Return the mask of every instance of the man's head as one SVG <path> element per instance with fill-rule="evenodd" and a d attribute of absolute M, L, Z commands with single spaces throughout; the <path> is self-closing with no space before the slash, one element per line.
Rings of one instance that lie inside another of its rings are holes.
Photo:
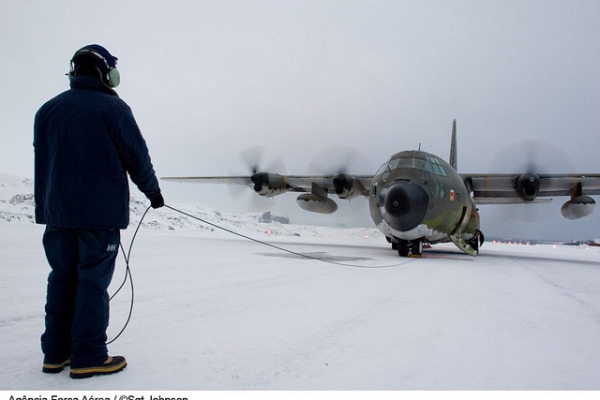
<path fill-rule="evenodd" d="M 101 80 L 106 85 L 112 88 L 118 87 L 120 80 L 120 76 L 119 72 L 116 68 L 116 63 L 118 59 L 112 55 L 103 47 L 96 44 L 92 44 L 79 49 L 74 55 L 71 60 L 71 65 L 69 74 L 69 78 L 82 75 L 91 76 Z"/>

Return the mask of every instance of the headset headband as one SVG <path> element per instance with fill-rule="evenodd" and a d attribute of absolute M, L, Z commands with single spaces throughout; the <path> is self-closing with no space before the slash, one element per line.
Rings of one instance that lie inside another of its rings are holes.
<path fill-rule="evenodd" d="M 103 55 L 96 51 L 92 49 L 88 48 L 84 48 L 79 50 L 74 54 L 74 55 L 71 61 L 72 62 L 77 57 L 83 55 L 90 54 L 94 56 L 103 62 L 108 70 L 112 69 L 111 68 L 108 62 L 108 61 Z"/>

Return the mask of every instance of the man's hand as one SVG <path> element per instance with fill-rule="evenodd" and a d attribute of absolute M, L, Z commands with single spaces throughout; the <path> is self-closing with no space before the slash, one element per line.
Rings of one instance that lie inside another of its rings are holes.
<path fill-rule="evenodd" d="M 153 209 L 157 209 L 164 206 L 164 199 L 161 193 L 159 193 L 156 197 L 151 200 L 151 206 Z"/>

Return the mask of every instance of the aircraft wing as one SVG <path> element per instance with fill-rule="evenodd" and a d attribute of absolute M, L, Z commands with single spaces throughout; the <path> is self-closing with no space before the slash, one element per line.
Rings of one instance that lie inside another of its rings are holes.
<path fill-rule="evenodd" d="M 600 195 L 600 174 L 485 174 L 460 174 L 472 194 L 474 201 L 478 204 L 515 204 L 529 202 L 550 201 L 552 196 Z M 529 179 L 533 176 L 532 184 L 536 187 L 535 195 L 524 190 L 522 179 Z"/>
<path fill-rule="evenodd" d="M 295 192 L 310 192 L 314 185 L 327 190 L 328 193 L 335 193 L 335 189 L 333 183 L 334 175 L 324 176 L 311 176 L 289 175 L 284 177 L 284 179 L 289 185 L 288 191 Z M 365 193 L 361 194 L 367 196 L 371 184 L 372 175 L 366 176 L 365 174 L 360 176 L 353 176 L 361 185 L 365 189 Z"/>
<path fill-rule="evenodd" d="M 161 177 L 162 180 L 184 183 L 225 184 L 240 185 L 253 186 L 250 176 L 214 176 L 212 177 Z"/>
<path fill-rule="evenodd" d="M 335 175 L 290 175 L 266 174 L 270 177 L 275 177 L 282 180 L 285 187 L 285 192 L 311 192 L 315 185 L 329 193 L 335 193 L 335 188 L 333 182 Z M 163 177 L 162 180 L 186 183 L 202 183 L 217 184 L 244 185 L 253 188 L 254 184 L 252 180 L 252 176 L 207 176 L 205 177 Z M 367 197 L 373 175 L 352 175 L 351 177 L 355 179 L 361 185 L 363 189 L 360 194 Z"/>

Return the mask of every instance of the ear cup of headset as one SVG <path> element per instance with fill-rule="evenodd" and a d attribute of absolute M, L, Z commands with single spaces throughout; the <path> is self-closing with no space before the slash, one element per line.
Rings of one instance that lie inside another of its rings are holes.
<path fill-rule="evenodd" d="M 120 75 L 119 71 L 115 68 L 113 68 L 109 70 L 107 75 L 108 79 L 108 84 L 111 88 L 115 88 L 119 85 L 120 81 Z"/>

